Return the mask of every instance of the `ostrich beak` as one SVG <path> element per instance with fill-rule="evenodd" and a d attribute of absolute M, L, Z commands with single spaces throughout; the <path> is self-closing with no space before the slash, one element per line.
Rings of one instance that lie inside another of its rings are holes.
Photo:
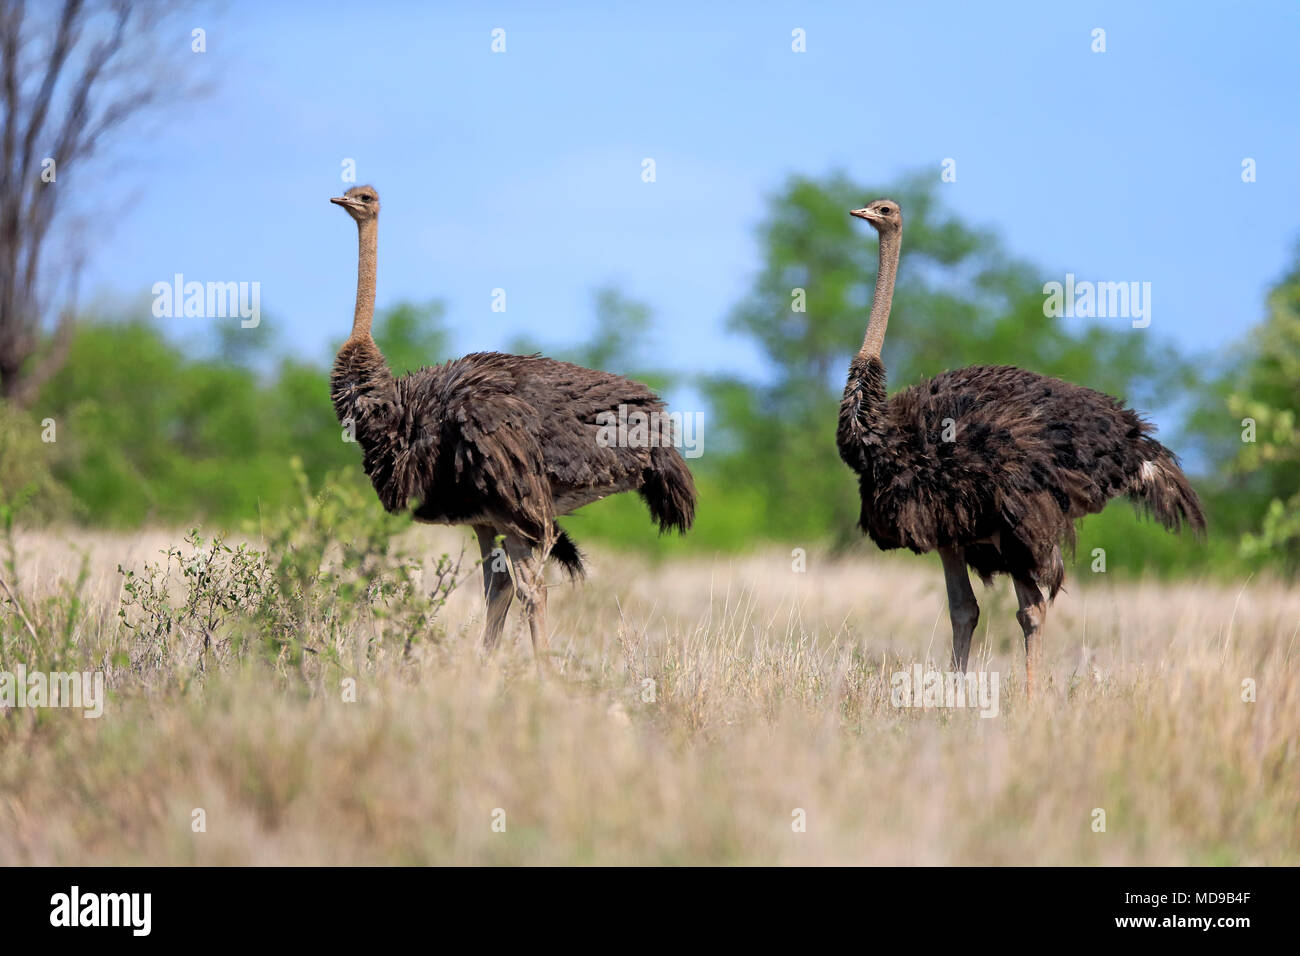
<path fill-rule="evenodd" d="M 855 217 L 864 219 L 870 222 L 878 221 L 879 217 L 869 208 L 854 209 L 850 211 L 850 215 Z"/>
<path fill-rule="evenodd" d="M 345 207 L 352 207 L 359 205 L 356 201 L 346 197 L 333 197 L 328 200 L 332 203 Z"/>

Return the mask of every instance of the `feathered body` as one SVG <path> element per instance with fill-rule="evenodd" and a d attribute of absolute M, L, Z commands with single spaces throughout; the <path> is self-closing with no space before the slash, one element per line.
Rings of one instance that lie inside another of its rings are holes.
<path fill-rule="evenodd" d="M 346 345 L 336 358 L 331 384 L 333 405 L 341 422 L 351 421 L 364 455 L 364 468 L 385 508 L 396 513 L 413 505 L 416 519 L 439 524 L 486 524 L 536 543 L 545 540 L 557 516 L 613 493 L 637 489 L 661 530 L 687 530 L 693 521 L 695 494 L 691 474 L 675 446 L 662 401 L 648 387 L 623 377 L 543 357 L 479 352 L 395 379 L 372 341 Z M 617 413 L 620 405 L 648 416 L 657 412 L 663 425 L 651 447 L 625 447 L 601 442 L 601 412 Z"/>
<path fill-rule="evenodd" d="M 1075 518 L 1101 511 L 1112 498 L 1126 494 L 1170 529 L 1205 526 L 1199 504 L 1173 454 L 1152 436 L 1154 427 L 1110 395 L 1011 366 L 977 366 L 946 372 L 886 399 L 886 372 L 878 357 L 858 355 L 852 363 L 841 407 L 837 439 L 842 459 L 858 474 L 862 505 L 860 525 L 881 549 L 908 548 L 919 554 L 943 547 L 961 547 L 967 563 L 987 582 L 998 572 L 1032 580 L 1055 596 L 1065 573 L 1058 545 L 1073 543 Z"/>

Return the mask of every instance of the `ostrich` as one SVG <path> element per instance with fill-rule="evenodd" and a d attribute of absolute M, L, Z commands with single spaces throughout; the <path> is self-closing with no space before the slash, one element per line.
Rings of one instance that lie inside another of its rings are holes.
<path fill-rule="evenodd" d="M 906 547 L 917 553 L 938 550 L 945 575 L 953 637 L 952 665 L 958 672 L 966 672 L 971 638 L 980 613 L 966 567 L 976 570 L 987 586 L 995 574 L 1006 573 L 1014 581 L 1026 651 L 1027 695 L 1033 697 L 1047 605 L 1055 598 L 1065 576 L 1060 544 L 1073 544 L 1075 518 L 1100 511 L 1111 498 L 1124 494 L 1172 531 L 1186 524 L 1203 533 L 1205 524 L 1200 505 L 1174 454 L 1153 438 L 1154 427 L 1110 395 L 1011 366 L 971 367 L 943 373 L 886 399 L 886 375 L 881 356 L 899 258 L 903 220 L 897 202 L 882 198 L 850 213 L 869 222 L 879 234 L 879 267 L 867 330 L 860 350 L 852 360 L 838 417 L 837 442 L 841 458 L 858 474 L 861 502 L 860 526 L 882 550 Z"/>
<path fill-rule="evenodd" d="M 482 642 L 486 653 L 498 643 L 513 596 L 519 598 L 529 625 L 534 653 L 540 663 L 547 646 L 545 560 L 551 556 L 575 579 L 583 575 L 582 555 L 571 538 L 555 524 L 556 517 L 620 491 L 638 490 L 660 530 L 685 532 L 693 522 L 696 496 L 692 476 L 674 445 L 674 431 L 659 398 L 647 387 L 623 377 L 543 357 L 481 352 L 394 379 L 371 334 L 375 295 L 379 198 L 373 186 L 358 186 L 329 201 L 343 207 L 357 223 L 359 234 L 358 282 L 352 333 L 337 353 L 331 379 L 331 397 L 339 421 L 352 429 L 364 455 L 364 468 L 385 508 L 392 513 L 411 509 L 417 522 L 472 526 L 481 549 L 486 611 Z M 627 442 L 610 442 L 604 413 L 646 416 L 652 427 L 627 431 Z M 500 536 L 514 574 L 514 585 L 495 543 Z"/>

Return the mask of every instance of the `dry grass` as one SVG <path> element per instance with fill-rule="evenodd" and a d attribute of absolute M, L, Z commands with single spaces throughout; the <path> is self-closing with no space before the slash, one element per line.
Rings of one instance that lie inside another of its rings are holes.
<path fill-rule="evenodd" d="M 787 553 L 661 565 L 599 552 L 587 587 L 554 586 L 551 601 L 557 676 L 538 681 L 525 635 L 482 665 L 474 654 L 481 609 L 476 577 L 454 594 L 441 619 L 445 633 L 404 656 L 365 633 L 335 635 L 345 665 L 319 668 L 306 680 L 259 662 L 229 663 L 197 680 L 184 652 L 160 674 L 107 665 L 111 698 L 99 721 L 68 711 L 8 710 L 0 720 L 0 864 L 716 863 L 731 864 L 1294 864 L 1300 862 L 1297 641 L 1300 592 L 1258 580 L 1238 589 L 1205 583 L 1075 582 L 1049 615 L 1045 661 L 1051 679 L 1042 701 L 1030 707 L 1022 698 L 1023 655 L 1008 586 L 980 593 L 984 614 L 976 634 L 978 667 L 1002 674 L 1001 716 L 891 707 L 889 675 L 921 659 L 946 664 L 950 636 L 938 564 L 914 558 L 883 559 L 864 553 L 849 561 L 810 555 L 806 573 L 794 573 Z M 132 639 L 117 620 L 118 563 L 138 567 L 179 536 L 161 533 L 132 537 L 76 536 L 91 556 L 86 615 L 73 636 L 88 661 L 118 661 Z M 40 630 L 42 601 L 78 572 L 66 535 L 20 537 L 22 588 Z M 339 682 L 349 675 L 358 681 L 358 701 L 343 702 Z M 4 622 L 11 641 L 1 669 L 13 669 L 18 627 Z M 206 833 L 191 832 L 193 809 L 206 811 Z M 1106 832 L 1093 832 L 1094 808 L 1106 810 Z M 1256 702 L 1241 700 L 1246 678 L 1257 682 Z M 806 833 L 791 829 L 796 807 L 806 812 Z M 496 809 L 504 810 L 505 833 L 492 829 Z"/>

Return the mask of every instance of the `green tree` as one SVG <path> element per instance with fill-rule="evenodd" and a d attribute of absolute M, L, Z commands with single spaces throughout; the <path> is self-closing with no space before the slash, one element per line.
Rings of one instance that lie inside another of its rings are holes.
<path fill-rule="evenodd" d="M 315 484 L 337 469 L 359 468 L 359 453 L 344 438 L 329 401 L 329 369 L 322 363 L 271 355 L 271 335 L 233 327 L 216 333 L 217 349 L 212 357 L 192 355 L 171 342 L 150 321 L 97 321 L 79 322 L 64 366 L 41 390 L 28 412 L 9 411 L 10 419 L 25 418 L 1 431 L 15 437 L 0 442 L 0 475 L 15 475 L 6 485 L 41 488 L 27 516 L 75 513 L 94 523 L 123 526 L 208 520 L 231 527 L 295 500 L 297 484 L 287 465 L 292 457 L 300 458 L 307 477 Z M 446 357 L 441 303 L 398 304 L 377 316 L 376 337 L 398 375 Z M 45 469 L 71 497 L 71 507 L 50 508 L 50 488 L 40 480 Z M 58 439 L 49 445 L 33 441 L 44 418 L 54 419 Z M 39 451 L 38 461 L 15 448 Z"/>
<path fill-rule="evenodd" d="M 1245 357 L 1232 379 L 1232 392 L 1226 404 L 1233 417 L 1229 428 L 1235 435 L 1240 427 L 1241 443 L 1232 463 L 1233 487 L 1229 493 L 1240 500 L 1246 509 L 1246 531 L 1242 539 L 1243 555 L 1251 559 L 1271 559 L 1293 574 L 1300 565 L 1300 429 L 1297 422 L 1297 410 L 1300 406 L 1300 246 L 1293 263 L 1267 297 L 1267 318 L 1252 333 Z"/>

